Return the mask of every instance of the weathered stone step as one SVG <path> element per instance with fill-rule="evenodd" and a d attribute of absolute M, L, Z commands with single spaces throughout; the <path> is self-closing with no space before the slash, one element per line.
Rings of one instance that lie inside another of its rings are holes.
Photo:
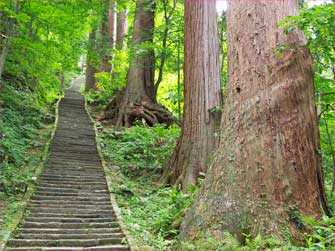
<path fill-rule="evenodd" d="M 84 171 L 90 172 L 94 172 L 98 171 L 101 172 L 102 170 L 101 166 L 101 162 L 97 163 L 85 163 L 75 162 L 69 163 L 71 162 L 57 163 L 51 163 L 51 161 L 49 161 L 48 165 L 45 169 L 45 171 L 54 171 L 58 170 L 67 171 L 77 171 L 86 172 Z"/>
<path fill-rule="evenodd" d="M 79 175 L 68 174 L 65 169 L 63 172 L 58 174 L 58 175 L 46 173 L 44 173 L 39 177 L 44 178 L 61 179 L 71 179 L 75 181 L 82 179 L 93 180 L 104 180 L 103 172 L 90 175 L 83 175 L 77 174 Z"/>
<path fill-rule="evenodd" d="M 108 190 L 104 189 L 100 189 L 94 190 L 94 189 L 76 188 L 76 189 L 60 187 L 62 188 L 52 188 L 48 187 L 38 186 L 37 189 L 38 187 L 37 191 L 40 192 L 49 193 L 47 192 L 63 193 L 61 192 L 68 193 L 95 193 L 93 194 L 100 193 L 109 193 Z"/>
<path fill-rule="evenodd" d="M 128 247 L 124 245 L 102 245 L 104 246 L 90 247 L 86 247 L 88 248 L 82 247 L 50 247 L 52 248 L 44 247 L 22 247 L 16 248 L 16 247 L 8 249 L 5 250 L 8 251 L 80 251 L 78 250 L 83 251 L 87 250 L 90 251 L 130 251 L 129 247 Z"/>
<path fill-rule="evenodd" d="M 65 189 L 53 191 L 47 191 L 39 189 L 35 194 L 35 195 L 42 196 L 65 196 L 69 197 L 74 196 L 81 196 L 90 197 L 100 195 L 108 195 L 107 191 L 101 190 L 97 190 L 97 192 L 94 191 L 96 190 L 89 190 L 85 191 L 79 190 L 70 192 Z"/>
<path fill-rule="evenodd" d="M 80 203 L 72 202 L 62 201 L 57 204 L 57 201 L 49 201 L 37 202 L 33 201 L 35 202 L 30 202 L 27 208 L 30 210 L 35 208 L 48 209 L 46 208 L 53 209 L 71 209 L 75 210 L 80 209 L 92 210 L 93 209 L 108 210 L 112 210 L 112 208 L 111 204 L 106 201 L 107 202 L 97 204 L 91 203 Z"/>
<path fill-rule="evenodd" d="M 103 218 L 66 218 L 46 217 L 36 217 L 28 216 L 27 218 L 26 216 L 26 221 L 40 223 L 47 223 L 51 222 L 64 223 L 111 223 L 116 221 L 116 218 L 109 217 Z"/>
<path fill-rule="evenodd" d="M 71 166 L 63 167 L 63 168 L 56 166 L 49 166 L 43 171 L 47 174 L 51 174 L 58 173 L 56 174 L 67 173 L 65 174 L 69 173 L 69 174 L 73 173 L 73 175 L 77 175 L 81 173 L 81 174 L 86 173 L 87 175 L 102 174 L 103 174 L 103 170 L 99 167 L 94 166 L 90 167 Z"/>
<path fill-rule="evenodd" d="M 44 240 L 39 239 L 33 240 L 34 239 L 29 240 L 23 239 L 12 239 L 8 241 L 7 245 L 10 246 L 14 247 L 25 246 L 33 246 L 56 247 L 63 246 L 82 247 L 86 247 L 103 245 L 110 244 L 121 244 L 122 240 L 122 238 L 102 238 L 100 239 L 88 239 L 84 240 L 70 239 L 64 239 L 52 240 L 42 239 Z"/>
<path fill-rule="evenodd" d="M 93 139 L 92 142 L 93 143 L 88 142 L 84 144 L 82 144 L 75 142 L 74 143 L 70 145 L 66 144 L 66 146 L 81 147 L 91 147 L 95 148 L 96 147 L 96 143 L 93 142 Z M 53 146 L 57 146 L 62 147 L 64 146 L 64 142 L 61 140 L 56 140 L 50 145 Z"/>
<path fill-rule="evenodd" d="M 98 172 L 99 171 L 93 172 L 77 171 L 76 172 L 63 170 L 62 172 L 48 171 L 44 172 L 40 177 L 46 177 L 65 178 L 63 177 L 68 178 L 77 177 L 73 179 L 89 178 L 93 178 L 92 177 L 98 178 L 101 180 L 105 180 L 105 177 L 103 172 L 102 171 Z M 85 174 L 86 175 L 80 174 L 84 172 Z"/>
<path fill-rule="evenodd" d="M 51 201 L 51 203 L 49 203 L 46 201 L 42 203 L 38 202 L 30 202 L 27 208 L 30 210 L 37 208 L 46 209 L 71 209 L 75 210 L 80 209 L 90 210 L 94 209 L 107 210 L 113 211 L 111 204 L 105 203 L 93 204 L 95 203 L 83 203 L 63 202 L 63 201 L 58 204 L 55 203 L 55 201 Z"/>
<path fill-rule="evenodd" d="M 95 189 L 93 190 L 106 189 L 107 187 L 106 183 L 96 184 L 87 185 L 78 183 L 74 184 L 62 183 L 41 182 L 39 182 L 37 186 L 38 187 L 42 187 L 57 188 L 62 187 L 66 188 L 79 189 Z"/>
<path fill-rule="evenodd" d="M 91 197 L 69 196 L 70 197 L 62 196 L 56 196 L 58 197 L 52 196 L 43 196 L 33 195 L 32 198 L 32 200 L 37 200 L 41 201 L 44 200 L 63 201 L 67 201 L 71 202 L 73 201 L 92 202 L 100 202 L 109 201 L 110 197 L 101 195 L 98 196 L 100 197 L 94 196 L 96 197 Z"/>
<path fill-rule="evenodd" d="M 22 234 L 64 234 L 62 235 L 69 234 L 90 234 L 117 233 L 121 233 L 121 229 L 119 227 L 115 227 L 113 228 L 104 228 L 78 229 L 74 229 L 68 228 L 70 229 L 48 228 L 39 229 L 37 228 L 24 228 L 18 229 L 18 232 Z"/>
<path fill-rule="evenodd" d="M 75 214 L 71 213 L 67 214 L 61 213 L 36 213 L 30 214 L 30 216 L 39 217 L 46 217 L 65 218 L 99 218 L 112 217 L 116 217 L 114 211 L 109 211 L 108 213 L 102 214 L 87 213 Z"/>
<path fill-rule="evenodd" d="M 107 186 L 106 182 L 104 181 L 67 181 L 69 182 L 63 181 L 58 181 L 54 180 L 52 181 L 42 180 L 37 184 L 43 185 L 61 187 L 66 187 L 77 186 L 84 187 L 86 184 L 86 186 L 95 187 L 101 187 L 106 188 Z"/>
<path fill-rule="evenodd" d="M 50 158 L 55 157 L 59 160 L 66 161 L 82 161 L 88 163 L 97 163 L 101 160 L 96 156 L 89 156 L 86 154 L 80 154 L 72 155 L 63 153 L 53 152 L 50 154 Z"/>
<path fill-rule="evenodd" d="M 105 210 L 97 208 L 93 209 L 89 209 L 71 208 L 38 208 L 32 207 L 34 208 L 28 208 L 31 213 L 53 213 L 72 214 L 101 214 L 101 215 L 105 214 L 109 214 L 112 212 L 109 210 Z"/>
<path fill-rule="evenodd" d="M 100 177 L 80 177 L 74 178 L 63 176 L 65 177 L 55 177 L 43 175 L 40 178 L 41 181 L 57 181 L 55 182 L 63 181 L 68 182 L 66 181 L 73 182 L 100 182 L 102 178 Z"/>
<path fill-rule="evenodd" d="M 67 234 L 48 234 L 44 233 L 30 234 L 19 234 L 16 238 L 23 239 L 45 239 L 49 240 L 66 239 L 90 239 L 109 238 L 123 238 L 124 234 L 120 232 L 121 233 L 94 233 L 74 234 L 69 233 Z"/>
<path fill-rule="evenodd" d="M 69 192 L 64 189 L 63 190 L 55 191 L 46 191 L 40 190 L 38 191 L 33 195 L 38 196 L 43 196 L 56 197 L 58 200 L 60 196 L 61 197 L 65 197 L 69 198 L 74 197 L 85 197 L 89 198 L 96 197 L 101 197 L 110 198 L 109 193 L 105 192 L 93 192 L 96 190 L 87 190 L 86 192 L 81 190 L 77 190 L 76 192 Z"/>
<path fill-rule="evenodd" d="M 78 229 L 97 228 L 113 228 L 118 227 L 118 223 L 117 222 L 99 223 L 65 223 L 53 222 L 53 221 L 46 223 L 32 222 L 26 221 L 23 226 L 25 228 L 62 228 L 69 229 L 67 228 Z"/>
<path fill-rule="evenodd" d="M 47 166 L 52 168 L 54 167 L 65 168 L 74 166 L 74 167 L 86 169 L 84 168 L 92 169 L 90 168 L 97 169 L 101 169 L 101 160 L 93 162 L 92 161 L 88 162 L 81 162 L 77 160 L 78 161 L 67 160 L 65 161 L 54 158 L 48 160 Z"/>

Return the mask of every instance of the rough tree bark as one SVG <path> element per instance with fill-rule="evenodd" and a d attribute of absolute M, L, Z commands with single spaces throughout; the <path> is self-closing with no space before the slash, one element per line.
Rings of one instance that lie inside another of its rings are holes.
<path fill-rule="evenodd" d="M 128 26 L 127 13 L 128 13 L 127 9 L 124 9 L 117 13 L 117 22 L 116 41 L 116 46 L 115 44 L 116 49 L 120 50 L 124 50 L 126 47 L 126 37 Z"/>
<path fill-rule="evenodd" d="M 301 234 L 305 230 L 298 215 L 304 215 L 318 218 L 323 214 L 319 204 L 325 201 L 319 149 L 319 137 L 314 97 L 313 73 L 313 62 L 302 32 L 295 30 L 286 35 L 278 27 L 278 22 L 289 15 L 296 15 L 298 11 L 298 0 L 269 1 L 265 0 L 229 0 L 227 20 L 228 30 L 228 74 L 227 95 L 222 119 L 220 144 L 201 188 L 193 205 L 187 213 L 181 227 L 181 240 L 190 240 L 198 238 L 203 234 L 222 241 L 224 232 L 230 232 L 243 242 L 243 234 L 255 234 L 271 235 L 283 240 L 288 233 L 295 239 L 303 238 Z M 277 48 L 282 48 L 286 46 L 279 56 Z"/>
<path fill-rule="evenodd" d="M 196 184 L 200 172 L 205 172 L 209 158 L 217 145 L 218 138 L 214 136 L 219 120 L 219 112 L 214 110 L 222 105 L 222 96 L 220 78 L 219 43 L 217 26 L 216 7 L 216 0 L 210 0 L 206 1 L 200 0 L 185 0 L 185 29 L 184 86 L 184 118 L 181 138 L 178 143 L 172 158 L 165 169 L 161 181 L 173 184 L 182 184 L 183 188 Z"/>
<path fill-rule="evenodd" d="M 117 94 L 113 101 L 106 109 L 105 117 L 111 119 L 112 123 L 119 127 L 123 126 L 128 127 L 132 125 L 136 120 L 140 120 L 144 121 L 151 126 L 158 123 L 164 123 L 168 125 L 172 124 L 174 120 L 173 116 L 164 107 L 157 103 L 154 93 L 154 71 L 155 67 L 154 56 L 154 50 L 150 48 L 143 49 L 144 45 L 153 43 L 154 11 L 155 4 L 153 0 L 137 0 L 136 5 L 136 10 L 132 38 L 132 52 L 129 69 L 127 75 L 127 84 L 123 91 Z"/>
<path fill-rule="evenodd" d="M 111 72 L 112 70 L 112 66 L 111 62 L 112 58 L 110 53 L 113 48 L 114 50 L 115 38 L 115 13 L 116 15 L 115 8 L 115 0 L 109 0 L 108 3 L 108 8 L 105 12 L 102 17 L 101 24 L 100 32 L 101 38 L 101 48 L 103 48 L 103 54 L 101 58 L 101 63 L 100 72 Z"/>
<path fill-rule="evenodd" d="M 86 71 L 86 78 L 85 91 L 94 90 L 96 87 L 96 80 L 94 75 L 98 72 L 97 66 L 97 62 L 95 62 L 96 54 L 95 50 L 96 36 L 96 29 L 94 29 L 90 32 L 89 37 L 89 46 L 87 54 Z"/>

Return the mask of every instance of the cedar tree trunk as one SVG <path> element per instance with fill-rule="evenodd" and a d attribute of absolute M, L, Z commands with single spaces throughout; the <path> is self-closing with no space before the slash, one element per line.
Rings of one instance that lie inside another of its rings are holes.
<path fill-rule="evenodd" d="M 127 127 L 131 126 L 136 120 L 141 120 L 151 126 L 158 123 L 164 123 L 168 125 L 173 123 L 174 119 L 170 113 L 162 106 L 157 103 L 154 93 L 154 72 L 155 66 L 154 49 L 145 47 L 148 44 L 152 44 L 153 40 L 154 16 L 154 9 L 155 5 L 153 0 L 137 0 L 136 5 L 136 10 L 132 38 L 132 50 L 130 64 L 127 76 L 127 82 L 126 86 L 122 92 L 118 93 L 113 101 L 106 109 L 106 117 L 111 119 L 113 123 L 118 127 L 124 126 Z"/>
<path fill-rule="evenodd" d="M 181 138 L 178 143 L 173 156 L 163 174 L 162 181 L 172 184 L 182 184 L 184 189 L 188 185 L 195 185 L 200 172 L 206 172 L 208 160 L 216 146 L 217 138 L 215 134 L 219 118 L 219 111 L 213 111 L 222 105 L 222 95 L 220 79 L 219 42 L 217 26 L 216 5 L 216 0 L 210 0 L 206 1 L 200 0 L 185 0 L 185 52 L 184 73 L 185 77 L 184 98 L 184 118 Z"/>
<path fill-rule="evenodd" d="M 230 232 L 243 242 L 243 234 L 260 235 L 272 235 L 282 240 L 289 235 L 294 239 L 302 239 L 302 233 L 306 230 L 299 216 L 309 216 L 318 218 L 323 214 L 320 205 L 324 199 L 324 193 L 320 159 L 319 136 L 314 98 L 313 65 L 311 55 L 302 32 L 295 30 L 286 35 L 278 26 L 279 21 L 289 15 L 296 15 L 298 11 L 298 0 L 271 1 L 267 0 L 229 0 L 227 22 L 228 38 L 228 73 L 227 96 L 222 119 L 220 144 L 201 188 L 193 205 L 187 213 L 181 227 L 181 240 L 197 239 L 202 235 L 220 240 L 224 240 L 224 232 Z"/>
<path fill-rule="evenodd" d="M 114 49 L 115 33 L 115 0 L 109 0 L 108 5 L 108 10 L 103 14 L 101 23 L 101 27 L 100 32 L 102 41 L 101 42 L 101 48 L 103 48 L 103 54 L 101 60 L 101 64 L 100 71 L 103 72 L 111 72 L 112 70 L 112 66 L 111 62 L 112 58 L 110 54 L 112 49 Z"/>
<path fill-rule="evenodd" d="M 89 46 L 87 55 L 86 72 L 86 78 L 85 91 L 88 91 L 96 88 L 96 80 L 94 75 L 98 72 L 96 65 L 95 59 L 96 53 L 95 49 L 96 37 L 96 29 L 93 29 L 89 35 Z"/>
<path fill-rule="evenodd" d="M 124 50 L 126 47 L 126 37 L 128 26 L 127 13 L 128 13 L 127 9 L 124 9 L 117 13 L 117 22 L 116 41 L 116 49 L 120 50 Z"/>

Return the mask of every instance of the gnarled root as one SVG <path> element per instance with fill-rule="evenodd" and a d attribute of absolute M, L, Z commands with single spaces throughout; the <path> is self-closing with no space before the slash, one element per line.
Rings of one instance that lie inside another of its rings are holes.
<path fill-rule="evenodd" d="M 135 100 L 131 100 L 131 97 L 124 97 L 120 91 L 111 103 L 107 107 L 105 110 L 105 115 L 103 119 L 108 120 L 117 127 L 129 127 L 133 125 L 135 121 L 141 121 L 145 124 L 152 126 L 156 124 L 164 124 L 168 126 L 173 124 L 176 120 L 170 112 L 166 108 L 147 97 L 142 97 Z"/>

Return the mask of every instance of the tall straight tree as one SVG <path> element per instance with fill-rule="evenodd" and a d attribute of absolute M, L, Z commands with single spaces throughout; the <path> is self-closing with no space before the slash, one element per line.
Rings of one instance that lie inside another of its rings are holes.
<path fill-rule="evenodd" d="M 93 27 L 93 30 L 89 33 L 88 46 L 86 62 L 86 71 L 85 78 L 86 76 L 85 90 L 88 91 L 96 88 L 96 82 L 95 75 L 98 71 L 97 67 L 98 63 L 97 61 L 96 42 L 96 35 L 97 29 Z"/>
<path fill-rule="evenodd" d="M 102 15 L 101 22 L 100 34 L 101 36 L 101 46 L 102 50 L 101 63 L 100 71 L 103 72 L 111 72 L 112 68 L 111 60 L 112 60 L 111 54 L 111 50 L 114 49 L 115 41 L 115 14 L 116 16 L 115 7 L 115 0 L 106 0 L 105 4 L 106 8 Z"/>
<path fill-rule="evenodd" d="M 106 112 L 107 117 L 110 117 L 117 127 L 123 126 L 128 127 L 132 125 L 137 120 L 145 121 L 149 126 L 159 123 L 172 124 L 174 119 L 167 109 L 157 103 L 154 88 L 154 77 L 155 63 L 154 50 L 152 46 L 153 40 L 154 17 L 155 7 L 155 0 L 137 0 L 136 5 L 136 10 L 133 28 L 131 47 L 131 56 L 129 69 L 127 73 L 127 84 L 123 91 L 119 93 L 107 108 Z"/>
<path fill-rule="evenodd" d="M 202 186 L 193 205 L 186 215 L 180 231 L 182 240 L 199 238 L 201 234 L 222 240 L 225 232 L 230 232 L 243 241 L 243 234 L 254 236 L 258 234 L 275 236 L 282 239 L 289 234 L 293 240 L 306 230 L 299 219 L 299 215 L 319 218 L 322 214 L 321 202 L 325 207 L 320 158 L 319 137 L 314 97 L 313 72 L 313 62 L 303 34 L 300 30 L 294 30 L 286 34 L 278 26 L 279 21 L 290 15 L 296 15 L 298 11 L 298 0 L 282 0 L 278 1 L 258 0 L 229 0 L 227 21 L 228 37 L 228 73 L 227 96 L 222 119 L 220 144 Z"/>
<path fill-rule="evenodd" d="M 219 42 L 217 26 L 216 1 L 212 0 L 205 1 L 201 0 L 186 0 L 184 17 L 185 21 L 185 40 L 184 73 L 185 77 L 184 98 L 184 119 L 183 123 L 182 134 L 173 156 L 163 174 L 162 178 L 163 182 L 182 184 L 184 188 L 188 185 L 195 185 L 200 172 L 205 172 L 209 158 L 217 145 L 215 134 L 219 115 L 214 110 L 222 105 L 222 95 L 220 77 Z"/>
<path fill-rule="evenodd" d="M 128 12 L 126 8 L 123 8 L 117 12 L 117 19 L 116 38 L 116 46 L 115 44 L 116 49 L 120 50 L 124 50 L 126 47 L 126 37 L 128 26 L 127 14 Z"/>

